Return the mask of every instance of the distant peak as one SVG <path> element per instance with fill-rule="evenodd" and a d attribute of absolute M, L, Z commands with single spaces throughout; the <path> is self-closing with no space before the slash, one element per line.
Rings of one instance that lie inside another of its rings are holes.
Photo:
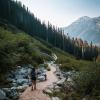
<path fill-rule="evenodd" d="M 78 19 L 83 20 L 81 19 L 86 20 L 92 19 L 91 18 L 87 16 L 83 16 Z"/>

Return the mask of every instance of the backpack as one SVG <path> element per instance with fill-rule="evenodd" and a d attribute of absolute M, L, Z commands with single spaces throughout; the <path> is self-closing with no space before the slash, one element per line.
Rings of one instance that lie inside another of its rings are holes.
<path fill-rule="evenodd" d="M 32 69 L 31 73 L 31 77 L 34 78 L 36 77 L 36 74 Z"/>

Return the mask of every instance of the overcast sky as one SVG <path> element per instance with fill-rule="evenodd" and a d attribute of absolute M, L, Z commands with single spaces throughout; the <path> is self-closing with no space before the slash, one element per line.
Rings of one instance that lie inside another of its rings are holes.
<path fill-rule="evenodd" d="M 57 27 L 62 27 L 66 26 L 70 24 L 74 21 L 80 17 L 84 16 L 95 17 L 100 16 L 100 0 L 17 0 L 20 1 L 27 6 L 30 10 L 30 11 L 34 13 L 34 15 L 41 19 L 43 21 L 47 21 L 45 22 L 49 21 L 54 25 L 59 26 Z"/>

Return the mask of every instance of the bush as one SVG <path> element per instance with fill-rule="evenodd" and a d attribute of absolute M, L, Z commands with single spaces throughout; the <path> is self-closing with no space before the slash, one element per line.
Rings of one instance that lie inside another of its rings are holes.
<path fill-rule="evenodd" d="M 72 64 L 66 63 L 64 63 L 60 65 L 60 69 L 63 70 L 69 71 L 74 70 L 74 65 Z M 76 69 L 75 68 L 75 70 L 76 70 Z"/>
<path fill-rule="evenodd" d="M 84 70 L 79 73 L 80 74 L 73 77 L 73 78 L 75 82 L 77 87 L 77 91 L 76 92 L 82 96 L 85 95 L 90 95 L 94 97 L 97 96 L 99 96 L 100 92 L 100 64 L 96 64 L 95 66 L 89 66 L 89 67 L 84 69 Z"/>
<path fill-rule="evenodd" d="M 48 64 L 44 64 L 44 66 L 47 70 L 48 67 Z"/>

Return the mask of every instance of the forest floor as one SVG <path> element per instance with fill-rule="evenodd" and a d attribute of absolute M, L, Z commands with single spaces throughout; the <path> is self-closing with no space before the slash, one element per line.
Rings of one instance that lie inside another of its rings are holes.
<path fill-rule="evenodd" d="M 55 74 L 54 73 L 56 70 L 56 68 L 52 65 L 50 66 L 51 70 L 46 72 L 47 76 L 47 80 L 43 82 L 37 82 L 37 89 L 32 91 L 31 92 L 31 87 L 28 87 L 22 94 L 19 99 L 20 100 L 51 100 L 49 96 L 43 93 L 43 90 L 47 88 L 50 84 L 51 85 L 58 80 Z"/>

